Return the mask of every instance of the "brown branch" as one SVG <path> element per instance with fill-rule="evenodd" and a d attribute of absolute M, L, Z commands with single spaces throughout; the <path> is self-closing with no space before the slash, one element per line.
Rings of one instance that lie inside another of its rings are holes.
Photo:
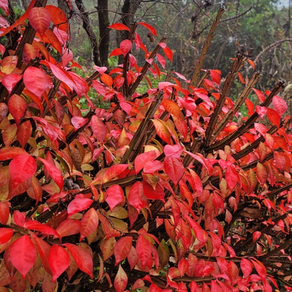
<path fill-rule="evenodd" d="M 110 39 L 109 38 L 109 29 L 107 28 L 109 25 L 108 4 L 108 0 L 98 0 L 98 7 L 97 7 L 99 22 L 99 32 L 100 36 L 99 51 L 100 56 L 101 66 L 105 66 L 108 67 L 109 43 Z"/>
<path fill-rule="evenodd" d="M 234 132 L 223 139 L 214 144 L 213 144 L 209 147 L 208 151 L 212 151 L 220 149 L 226 145 L 228 145 L 237 138 L 239 137 L 249 130 L 254 124 L 257 119 L 258 119 L 259 115 L 256 111 L 246 122 L 246 123 L 241 126 Z M 272 101 L 273 97 L 277 94 L 284 88 L 285 84 L 285 82 L 281 80 L 282 81 L 279 81 L 266 99 L 260 106 L 266 107 L 270 106 L 269 105 Z"/>
<path fill-rule="evenodd" d="M 87 34 L 90 40 L 92 50 L 93 58 L 94 63 L 99 66 L 101 65 L 98 47 L 98 43 L 95 35 L 92 28 L 88 14 L 82 1 L 83 0 L 76 0 L 76 5 L 80 12 L 80 14 L 79 14 L 81 18 L 83 23 L 83 27 Z"/>
<path fill-rule="evenodd" d="M 292 38 L 285 38 L 287 39 L 283 39 L 273 43 L 264 49 L 258 54 L 254 60 L 255 65 L 256 64 L 262 56 L 264 54 L 275 47 L 279 46 L 280 45 L 285 42 L 292 42 Z"/>
<path fill-rule="evenodd" d="M 217 27 L 221 17 L 223 14 L 225 10 L 222 8 L 221 7 L 218 11 L 218 12 L 214 21 L 213 22 L 208 35 L 204 43 L 199 57 L 195 65 L 194 73 L 193 74 L 191 80 L 191 85 L 196 87 L 199 79 L 201 68 L 202 70 L 203 63 L 210 45 L 213 38 L 214 33 Z"/>

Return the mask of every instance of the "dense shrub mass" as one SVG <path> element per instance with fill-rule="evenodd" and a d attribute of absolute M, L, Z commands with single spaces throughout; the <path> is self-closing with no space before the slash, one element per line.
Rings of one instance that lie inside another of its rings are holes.
<path fill-rule="evenodd" d="M 95 73 L 85 80 L 74 71 L 79 65 L 72 60 L 72 53 L 67 47 L 69 29 L 65 14 L 58 8 L 41 1 L 32 1 L 25 13 L 11 26 L 1 15 L 1 36 L 6 39 L 6 46 L 1 45 L 0 140 L 0 291 L 157 291 L 287 291 L 292 286 L 290 248 L 292 241 L 290 232 L 292 191 L 291 166 L 291 138 L 285 129 L 287 104 L 278 94 L 285 84 L 281 81 L 270 91 L 262 92 L 254 88 L 260 73 L 242 77 L 239 71 L 245 64 L 254 65 L 242 51 L 233 59 L 229 74 L 223 79 L 219 70 L 207 70 L 200 74 L 203 58 L 218 20 L 214 22 L 191 81 L 179 73 L 163 71 L 167 59 L 172 60 L 172 52 L 162 38 L 152 52 L 148 52 L 139 35 L 139 31 L 149 31 L 156 37 L 156 29 L 141 21 L 130 28 L 120 23 L 111 24 L 110 29 L 129 31 L 129 38 L 112 51 L 111 56 L 124 56 L 123 65 L 112 69 L 94 66 Z M 87 94 L 94 91 L 96 97 L 108 102 L 109 110 L 97 108 Z M 242 93 L 231 97 L 233 80 L 238 77 L 244 84 Z M 141 68 L 132 54 L 136 50 L 145 55 L 145 64 Z M 143 93 L 136 92 L 140 84 L 145 78 L 150 86 Z M 153 87 L 146 75 L 147 71 L 159 80 L 158 87 Z M 8 14 L 7 1 L 2 0 L 0 6 Z M 241 116 L 241 107 L 247 107 L 248 116 Z M 255 105 L 250 99 L 253 93 L 258 99 Z M 223 13 L 220 9 L 217 18 Z"/>

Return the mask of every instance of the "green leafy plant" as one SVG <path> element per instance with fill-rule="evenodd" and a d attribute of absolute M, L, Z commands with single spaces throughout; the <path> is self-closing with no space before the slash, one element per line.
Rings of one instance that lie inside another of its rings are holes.
<path fill-rule="evenodd" d="M 157 64 L 165 67 L 166 59 L 172 60 L 172 52 L 162 38 L 153 51 L 148 52 L 137 31 L 146 29 L 157 37 L 156 29 L 141 21 L 130 28 L 120 23 L 111 24 L 110 29 L 129 31 L 129 37 L 111 52 L 112 56 L 123 56 L 124 63 L 108 72 L 106 67 L 93 66 L 96 72 L 86 80 L 70 70 L 79 64 L 72 62 L 72 54 L 65 47 L 69 29 L 65 16 L 61 10 L 42 1 L 32 1 L 26 12 L 13 25 L 2 28 L 2 36 L 8 35 L 15 40 L 11 47 L 2 47 L 0 103 L 0 279 L 1 291 L 79 291 L 248 291 L 274 291 L 281 288 L 289 290 L 291 285 L 290 261 L 291 187 L 291 160 L 290 137 L 283 127 L 287 105 L 278 94 L 285 84 L 281 81 L 270 91 L 262 92 L 254 88 L 260 73 L 245 78 L 245 86 L 235 103 L 228 95 L 240 68 L 247 62 L 254 65 L 243 53 L 235 57 L 230 72 L 222 83 L 220 70 L 206 70 L 201 78 L 201 72 L 207 47 L 223 10 L 220 9 L 201 54 L 191 82 L 178 72 L 164 73 Z M 157 87 L 151 86 L 143 93 L 136 92 L 147 71 L 162 77 Z M 110 103 L 109 110 L 96 108 L 88 95 L 89 88 L 94 88 L 97 94 Z M 145 64 L 140 68 L 130 51 L 140 48 L 145 54 Z M 235 122 L 240 107 L 245 104 L 249 115 Z M 63 61 L 58 63 L 46 49 L 53 46 Z M 256 108 L 248 98 L 253 91 L 261 103 Z M 83 97 L 88 101 L 88 108 L 85 115 L 79 101 Z M 0 7 L 8 13 L 6 1 L 0 1 Z M 28 18 L 29 23 L 20 36 L 20 29 Z"/>

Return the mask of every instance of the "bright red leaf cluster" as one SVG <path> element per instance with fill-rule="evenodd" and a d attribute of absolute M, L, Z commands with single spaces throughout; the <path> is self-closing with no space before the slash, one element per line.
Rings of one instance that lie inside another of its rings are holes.
<path fill-rule="evenodd" d="M 152 51 L 148 51 L 136 30 L 147 30 L 157 37 L 157 31 L 147 23 L 139 22 L 130 28 L 118 22 L 108 27 L 114 30 L 127 30 L 130 36 L 111 52 L 111 56 L 124 55 L 123 66 L 111 69 L 94 66 L 96 72 L 86 80 L 74 73 L 74 66 L 80 66 L 72 61 L 72 54 L 66 46 L 70 34 L 66 15 L 59 8 L 47 5 L 45 0 L 33 1 L 25 13 L 12 25 L 1 15 L 1 36 L 19 40 L 12 47 L 1 48 L 0 130 L 0 291 L 27 291 L 31 289 L 47 291 L 70 291 L 79 287 L 83 291 L 162 291 L 218 292 L 223 291 L 274 291 L 291 287 L 291 237 L 290 233 L 292 192 L 291 165 L 291 138 L 284 127 L 287 104 L 278 94 L 285 85 L 280 81 L 272 91 L 262 92 L 254 88 L 259 76 L 258 72 L 244 78 L 239 72 L 245 62 L 254 64 L 243 55 L 239 55 L 234 59 L 230 72 L 222 82 L 220 70 L 206 70 L 201 81 L 193 84 L 178 72 L 163 73 L 168 59 L 172 61 L 172 51 L 167 47 L 164 37 Z M 95 88 L 96 96 L 112 104 L 108 110 L 96 108 L 88 96 L 89 87 Z M 244 84 L 243 91 L 235 100 L 231 98 L 231 84 L 237 76 Z M 140 49 L 145 53 L 145 64 L 140 68 L 133 52 Z M 144 78 L 150 86 L 144 94 L 137 93 L 137 89 Z M 157 88 L 152 87 L 147 71 L 160 81 Z M 246 106 L 249 115 L 240 119 L 239 110 Z M 0 4 L 5 13 L 9 12 L 7 1 L 3 0 Z M 88 109 L 82 109 L 80 98 L 88 100 Z M 254 93 L 259 101 L 254 105 L 249 98 Z M 50 54 L 49 47 L 54 51 L 55 58 Z"/>

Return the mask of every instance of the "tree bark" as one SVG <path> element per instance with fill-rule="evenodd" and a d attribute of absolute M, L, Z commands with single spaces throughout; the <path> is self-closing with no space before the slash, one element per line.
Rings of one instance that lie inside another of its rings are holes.
<path fill-rule="evenodd" d="M 90 24 L 90 20 L 88 14 L 82 1 L 83 0 L 75 0 L 77 8 L 79 9 L 80 15 L 81 18 L 83 23 L 83 27 L 87 34 L 90 40 L 92 49 L 93 59 L 94 63 L 98 66 L 102 65 L 101 64 L 99 55 L 98 44 L 96 37 Z"/>
<path fill-rule="evenodd" d="M 109 38 L 109 30 L 107 27 L 109 26 L 108 5 L 108 0 L 98 0 L 98 8 L 97 6 L 99 21 L 99 28 L 100 40 L 99 47 L 100 61 L 102 66 L 104 66 L 108 67 L 109 44 L 110 39 Z"/>
<path fill-rule="evenodd" d="M 23 8 L 26 10 L 28 7 L 31 1 L 32 0 L 21 0 Z"/>
<path fill-rule="evenodd" d="M 70 10 L 68 6 L 68 5 L 65 0 L 58 0 L 58 6 L 63 12 L 64 10 L 64 12 L 67 16 L 68 14 L 70 11 Z"/>

